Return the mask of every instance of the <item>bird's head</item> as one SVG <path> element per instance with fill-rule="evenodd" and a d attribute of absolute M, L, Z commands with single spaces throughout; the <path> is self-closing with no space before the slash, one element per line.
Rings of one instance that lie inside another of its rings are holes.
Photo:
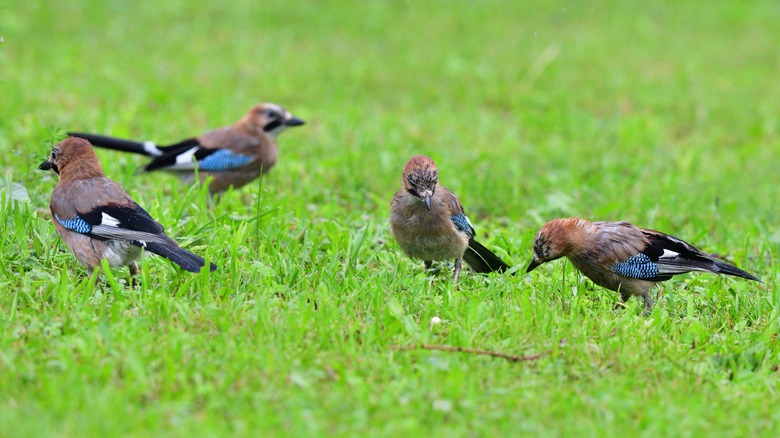
<path fill-rule="evenodd" d="M 420 155 L 413 155 L 405 165 L 402 177 L 402 181 L 404 189 L 414 196 L 421 199 L 430 211 L 431 206 L 431 199 L 435 192 L 438 182 L 438 170 L 432 159 L 426 156 Z"/>
<path fill-rule="evenodd" d="M 573 227 L 577 227 L 580 220 L 575 218 L 570 219 L 555 219 L 548 222 L 539 230 L 534 239 L 533 256 L 532 260 L 528 267 L 526 272 L 530 272 L 541 264 L 554 260 L 567 255 L 572 251 L 573 246 L 572 235 Z"/>
<path fill-rule="evenodd" d="M 83 177 L 102 176 L 103 172 L 99 161 L 91 145 L 87 140 L 76 137 L 68 137 L 52 148 L 49 158 L 39 165 L 39 169 L 44 170 L 52 170 L 59 175 L 66 169 L 70 170 L 72 168 L 78 167 L 78 174 Z"/>
<path fill-rule="evenodd" d="M 245 118 L 248 125 L 255 133 L 264 133 L 274 138 L 280 133 L 288 127 L 299 126 L 305 124 L 303 120 L 294 116 L 284 108 L 278 105 L 271 103 L 264 103 L 256 105 L 252 108 Z"/>

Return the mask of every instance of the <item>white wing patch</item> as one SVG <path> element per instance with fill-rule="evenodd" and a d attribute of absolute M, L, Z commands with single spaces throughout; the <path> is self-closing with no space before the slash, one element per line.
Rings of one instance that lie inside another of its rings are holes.
<path fill-rule="evenodd" d="M 174 165 L 165 167 L 166 170 L 186 170 L 195 168 L 194 157 L 195 153 L 199 150 L 199 146 L 196 146 L 180 154 L 176 158 L 176 162 Z"/>
<path fill-rule="evenodd" d="M 101 225 L 103 225 L 113 227 L 119 227 L 120 223 L 121 222 L 117 219 L 104 212 L 102 214 L 101 221 Z"/>
<path fill-rule="evenodd" d="M 678 255 L 679 257 L 679 253 L 666 249 L 664 249 L 664 251 L 662 255 L 658 258 L 661 259 L 676 258 Z"/>

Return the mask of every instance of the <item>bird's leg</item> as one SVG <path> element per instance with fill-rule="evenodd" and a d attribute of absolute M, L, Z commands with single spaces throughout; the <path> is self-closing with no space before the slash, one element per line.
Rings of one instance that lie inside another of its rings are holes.
<path fill-rule="evenodd" d="M 131 278 L 131 283 L 130 281 L 131 288 L 135 288 L 136 284 L 136 281 L 135 276 L 136 276 L 138 272 L 138 268 L 137 264 L 134 262 L 129 265 L 129 270 Z"/>
<path fill-rule="evenodd" d="M 654 304 L 653 299 L 649 292 L 645 292 L 642 296 L 645 306 L 645 308 L 643 314 L 644 316 L 648 316 L 652 313 L 652 309 L 653 305 Z"/>
<path fill-rule="evenodd" d="M 428 260 L 424 261 L 425 270 L 428 271 L 430 271 L 432 267 L 432 261 Z"/>
<path fill-rule="evenodd" d="M 458 257 L 455 261 L 454 276 L 454 283 L 457 283 L 462 267 L 462 258 Z"/>

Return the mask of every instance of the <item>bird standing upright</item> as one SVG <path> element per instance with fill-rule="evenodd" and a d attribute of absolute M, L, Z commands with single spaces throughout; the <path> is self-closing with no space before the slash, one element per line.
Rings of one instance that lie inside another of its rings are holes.
<path fill-rule="evenodd" d="M 431 158 L 421 155 L 413 155 L 405 165 L 402 176 L 402 189 L 395 193 L 391 203 L 390 226 L 396 240 L 407 255 L 424 261 L 426 268 L 430 268 L 432 261 L 455 260 L 454 279 L 458 281 L 463 258 L 475 272 L 484 273 L 496 271 L 503 272 L 509 268 L 501 259 L 474 239 L 475 233 L 471 223 L 467 217 L 461 204 L 453 193 L 438 183 L 438 169 Z"/>
<path fill-rule="evenodd" d="M 645 306 L 645 313 L 649 313 L 654 305 L 649 291 L 658 282 L 668 280 L 674 275 L 695 271 L 703 271 L 740 277 L 756 281 L 761 281 L 752 275 L 734 266 L 719 260 L 715 256 L 703 252 L 686 242 L 657 231 L 639 228 L 627 222 L 590 222 L 579 218 L 553 219 L 546 223 L 536 235 L 534 241 L 533 258 L 527 269 L 528 273 L 543 263 L 566 256 L 576 268 L 597 285 L 619 292 L 624 303 L 633 295 L 642 296 Z"/>
<path fill-rule="evenodd" d="M 166 170 L 179 173 L 183 176 L 190 178 L 194 177 L 196 162 L 201 182 L 209 177 L 213 178 L 208 188 L 211 194 L 220 194 L 230 187 L 239 188 L 268 172 L 275 165 L 278 155 L 276 136 L 288 127 L 303 125 L 304 121 L 294 116 L 282 107 L 272 103 L 264 103 L 255 106 L 241 119 L 233 125 L 209 131 L 195 138 L 190 138 L 168 146 L 158 146 L 152 142 L 139 142 L 119 139 L 95 134 L 74 132 L 69 135 L 85 139 L 95 146 L 116 150 L 125 151 L 154 157 L 152 161 L 143 167 L 144 171 Z"/>
<path fill-rule="evenodd" d="M 204 259 L 183 249 L 164 233 L 164 228 L 142 208 L 115 182 L 105 177 L 100 162 L 88 141 L 73 137 L 69 137 L 53 147 L 50 157 L 38 166 L 42 170 L 54 170 L 59 176 L 58 184 L 51 196 L 50 207 L 57 232 L 80 263 L 86 266 L 91 273 L 105 258 L 112 267 L 128 266 L 132 277 L 137 273 L 136 261 L 144 249 L 169 259 L 187 271 L 198 272 L 205 264 Z M 209 270 L 214 271 L 217 267 L 212 263 Z"/>

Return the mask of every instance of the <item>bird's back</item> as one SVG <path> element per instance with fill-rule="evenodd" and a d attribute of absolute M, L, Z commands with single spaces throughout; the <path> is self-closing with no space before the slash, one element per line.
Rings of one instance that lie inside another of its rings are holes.
<path fill-rule="evenodd" d="M 107 177 L 93 177 L 91 178 L 69 180 L 65 182 L 61 181 L 54 190 L 51 197 L 51 205 L 52 211 L 62 215 L 72 216 L 78 213 L 85 213 L 90 211 L 96 206 L 108 204 L 136 204 L 133 200 L 121 186 Z"/>

